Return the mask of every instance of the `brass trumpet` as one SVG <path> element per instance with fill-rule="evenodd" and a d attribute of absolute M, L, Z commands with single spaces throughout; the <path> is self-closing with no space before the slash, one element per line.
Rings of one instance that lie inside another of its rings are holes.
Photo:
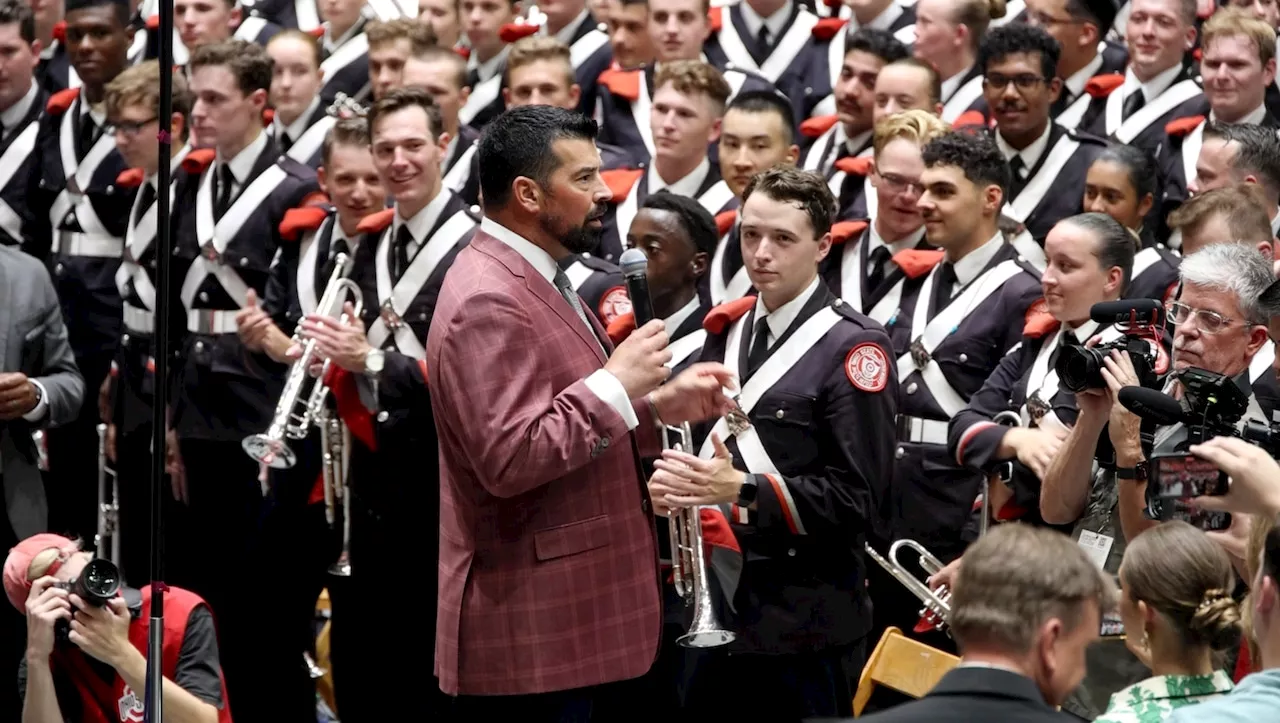
<path fill-rule="evenodd" d="M 687 605 L 693 605 L 693 618 L 688 631 L 676 641 L 680 646 L 691 648 L 711 648 L 725 645 L 736 639 L 736 634 L 724 628 L 717 619 L 711 598 L 703 542 L 702 528 L 699 510 L 695 507 L 670 510 L 668 521 L 671 547 L 673 584 L 677 593 Z M 663 447 L 679 451 L 692 450 L 692 434 L 689 424 L 685 423 L 680 427 L 666 426 L 663 431 Z M 677 435 L 674 443 L 670 437 L 671 433 Z"/>
<path fill-rule="evenodd" d="M 300 323 L 293 336 L 293 343 L 302 345 L 302 354 L 293 364 L 285 381 L 284 388 L 267 432 L 248 436 L 242 442 L 242 447 L 248 455 L 257 461 L 277 469 L 292 468 L 297 462 L 296 454 L 288 445 L 286 439 L 304 439 L 316 418 L 316 410 L 323 407 L 329 391 L 323 380 L 330 367 L 330 359 L 324 359 L 320 378 L 314 380 L 304 401 L 304 391 L 310 376 L 309 371 L 318 356 L 315 339 L 302 339 Z M 349 298 L 353 303 L 355 316 L 359 317 L 363 309 L 363 296 L 358 284 L 344 277 L 350 260 L 347 254 L 337 254 L 333 271 L 317 306 L 317 313 L 334 319 L 340 324 L 347 324 L 348 318 L 342 309 Z"/>
<path fill-rule="evenodd" d="M 327 522 L 331 527 L 335 524 L 337 503 L 342 503 L 342 517 L 343 537 L 342 550 L 338 559 L 329 569 L 329 573 L 337 576 L 348 577 L 351 573 L 349 549 L 350 533 L 350 493 L 347 485 L 345 459 L 346 455 L 346 437 L 345 428 L 340 418 L 332 416 L 327 407 L 321 404 L 316 411 L 316 420 L 320 427 L 322 446 L 322 471 Z"/>
<path fill-rule="evenodd" d="M 99 558 L 107 558 L 118 566 L 120 562 L 121 550 L 121 541 L 119 531 L 119 488 L 118 479 L 113 469 L 108 467 L 107 448 L 107 435 L 108 425 L 100 423 L 96 428 L 98 436 L 98 501 L 97 530 L 95 536 L 96 553 Z M 110 476 L 110 490 L 108 493 L 107 480 Z M 109 540 L 110 558 L 106 557 Z"/>
<path fill-rule="evenodd" d="M 887 560 L 869 545 L 864 545 L 868 555 L 924 603 L 924 607 L 920 612 L 921 617 L 932 625 L 935 630 L 944 630 L 949 623 L 951 592 L 944 584 L 934 591 L 897 561 L 898 551 L 905 547 L 913 549 L 920 554 L 919 565 L 930 576 L 938 573 L 944 567 L 941 562 L 916 541 L 907 539 L 895 541 L 890 547 Z"/>

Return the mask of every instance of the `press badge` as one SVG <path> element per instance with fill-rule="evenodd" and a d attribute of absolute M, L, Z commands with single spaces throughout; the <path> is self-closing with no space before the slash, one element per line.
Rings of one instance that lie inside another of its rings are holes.
<path fill-rule="evenodd" d="M 1078 541 L 1079 545 L 1089 557 L 1100 569 L 1104 569 L 1114 541 L 1113 537 L 1082 529 Z"/>

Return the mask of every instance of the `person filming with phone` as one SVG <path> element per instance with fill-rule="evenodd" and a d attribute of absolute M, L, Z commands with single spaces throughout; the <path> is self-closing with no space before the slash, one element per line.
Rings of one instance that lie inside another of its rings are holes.
<path fill-rule="evenodd" d="M 23 698 L 22 723 L 144 721 L 150 589 L 136 590 L 123 587 L 118 568 L 109 561 L 80 550 L 78 543 L 59 535 L 37 533 L 11 549 L 3 567 L 3 587 L 10 602 L 27 616 L 27 653 L 18 670 L 19 693 Z M 163 723 L 231 723 L 232 719 L 220 667 L 214 622 L 208 606 L 198 595 L 172 586 L 165 592 L 163 666 Z"/>

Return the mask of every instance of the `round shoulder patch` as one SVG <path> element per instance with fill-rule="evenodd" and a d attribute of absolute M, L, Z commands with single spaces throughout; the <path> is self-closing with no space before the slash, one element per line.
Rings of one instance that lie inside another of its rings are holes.
<path fill-rule="evenodd" d="M 619 316 L 632 312 L 632 305 L 625 288 L 621 286 L 610 288 L 601 298 L 598 310 L 601 318 L 606 326 L 611 323 Z"/>
<path fill-rule="evenodd" d="M 880 392 L 885 388 L 889 374 L 889 364 L 886 354 L 880 346 L 872 342 L 865 342 L 852 348 L 845 360 L 846 375 L 855 388 L 868 392 Z"/>

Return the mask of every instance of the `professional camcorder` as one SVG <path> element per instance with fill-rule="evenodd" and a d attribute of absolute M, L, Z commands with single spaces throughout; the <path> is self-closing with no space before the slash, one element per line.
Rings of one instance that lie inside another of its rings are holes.
<path fill-rule="evenodd" d="M 55 583 L 54 585 L 78 596 L 88 604 L 97 607 L 103 607 L 120 593 L 122 584 L 119 569 L 113 562 L 104 558 L 95 558 L 86 564 L 80 575 L 72 581 Z M 55 623 L 55 634 L 60 642 L 67 642 L 70 630 L 70 621 L 63 619 Z"/>
<path fill-rule="evenodd" d="M 1067 346 L 1063 348 L 1055 365 L 1062 387 L 1076 393 L 1089 389 L 1104 389 L 1106 384 L 1101 374 L 1105 360 L 1112 350 L 1127 351 L 1142 386 L 1151 387 L 1156 385 L 1158 350 L 1162 333 L 1162 309 L 1157 301 L 1148 299 L 1101 302 L 1091 308 L 1091 319 L 1103 325 L 1113 325 L 1125 335 L 1111 342 L 1087 348 L 1083 346 Z"/>

